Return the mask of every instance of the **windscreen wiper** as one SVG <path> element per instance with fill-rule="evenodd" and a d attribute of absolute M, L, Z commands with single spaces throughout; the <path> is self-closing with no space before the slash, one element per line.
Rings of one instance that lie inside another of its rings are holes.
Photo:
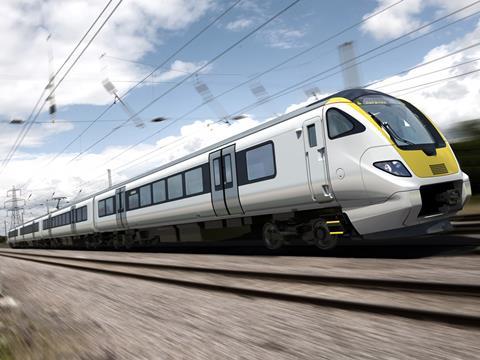
<path fill-rule="evenodd" d="M 386 130 L 386 131 L 390 136 L 393 139 L 400 141 L 409 145 L 418 145 L 408 140 L 403 138 L 397 134 L 389 124 L 388 122 L 384 122 L 377 118 L 373 113 L 369 112 L 368 113 L 382 128 Z"/>

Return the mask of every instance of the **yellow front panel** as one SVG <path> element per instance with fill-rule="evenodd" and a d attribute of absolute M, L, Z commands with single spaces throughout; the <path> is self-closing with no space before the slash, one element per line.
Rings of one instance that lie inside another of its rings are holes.
<path fill-rule="evenodd" d="M 424 177 L 443 176 L 459 172 L 458 164 L 451 149 L 447 142 L 447 147 L 436 149 L 437 154 L 433 156 L 428 156 L 421 150 L 403 150 L 396 147 L 401 156 L 417 177 Z"/>
<path fill-rule="evenodd" d="M 446 143 L 446 147 L 436 149 L 437 154 L 433 156 L 428 156 L 421 150 L 402 150 L 393 142 L 387 132 L 376 123 L 364 110 L 354 103 L 342 98 L 333 98 L 327 103 L 334 102 L 348 102 L 352 107 L 366 118 L 370 123 L 376 127 L 379 131 L 399 153 L 402 158 L 417 177 L 432 177 L 450 175 L 458 172 L 459 168 L 458 164 L 451 148 L 438 128 L 436 127 Z M 432 121 L 428 118 L 427 118 L 430 122 Z"/>

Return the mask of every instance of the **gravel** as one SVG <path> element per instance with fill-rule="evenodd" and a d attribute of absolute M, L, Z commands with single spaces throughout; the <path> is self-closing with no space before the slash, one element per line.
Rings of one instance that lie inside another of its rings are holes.
<path fill-rule="evenodd" d="M 328 359 L 478 359 L 480 351 L 480 329 L 454 326 L 426 321 L 379 315 L 211 292 L 152 282 L 80 271 L 8 258 L 0 258 L 0 278 L 3 296 L 10 298 L 3 307 L 0 300 L 1 339 L 8 340 L 8 349 L 15 359 Z M 479 276 L 478 256 L 458 257 L 431 258 L 433 259 L 361 261 L 346 259 L 310 258 L 300 265 L 305 268 L 314 263 L 325 271 L 345 268 L 356 271 L 406 273 L 410 276 L 420 277 L 422 270 L 431 277 L 443 268 L 460 281 L 463 275 L 472 281 Z M 242 264 L 241 258 L 203 256 L 195 261 Z M 182 261 L 193 260 L 188 256 L 163 254 L 161 260 Z M 262 257 L 258 263 L 277 267 L 282 259 Z M 299 264 L 297 259 L 292 258 L 283 265 L 285 270 Z M 244 263 L 253 262 L 250 256 Z M 133 254 L 137 259 L 142 254 Z M 148 254 L 149 259 L 157 254 Z"/>

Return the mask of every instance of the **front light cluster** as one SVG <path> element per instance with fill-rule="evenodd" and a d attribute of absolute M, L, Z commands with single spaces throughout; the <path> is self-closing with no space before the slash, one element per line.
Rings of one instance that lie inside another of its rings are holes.
<path fill-rule="evenodd" d="M 411 177 L 411 173 L 408 170 L 403 164 L 402 162 L 395 160 L 391 161 L 387 161 L 375 162 L 373 165 L 377 168 L 386 172 L 393 175 L 401 177 Z"/>

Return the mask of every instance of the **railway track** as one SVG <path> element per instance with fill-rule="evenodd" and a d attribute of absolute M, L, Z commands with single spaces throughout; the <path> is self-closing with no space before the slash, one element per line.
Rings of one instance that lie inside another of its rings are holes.
<path fill-rule="evenodd" d="M 472 233 L 480 233 L 480 214 L 471 214 L 467 215 L 461 215 L 457 216 L 453 219 L 451 223 L 454 229 L 454 232 L 459 233 L 471 234 Z"/>
<path fill-rule="evenodd" d="M 185 266 L 104 259 L 96 257 L 83 258 L 76 256 L 64 256 L 60 254 L 24 253 L 19 251 L 1 250 L 0 256 L 87 271 L 91 271 L 116 276 L 123 276 L 213 292 L 228 293 L 246 297 L 271 299 L 353 311 L 404 317 L 413 319 L 431 321 L 478 328 L 480 324 L 480 285 L 474 284 L 448 283 L 392 279 L 326 276 L 268 272 L 235 270 L 209 267 Z"/>

